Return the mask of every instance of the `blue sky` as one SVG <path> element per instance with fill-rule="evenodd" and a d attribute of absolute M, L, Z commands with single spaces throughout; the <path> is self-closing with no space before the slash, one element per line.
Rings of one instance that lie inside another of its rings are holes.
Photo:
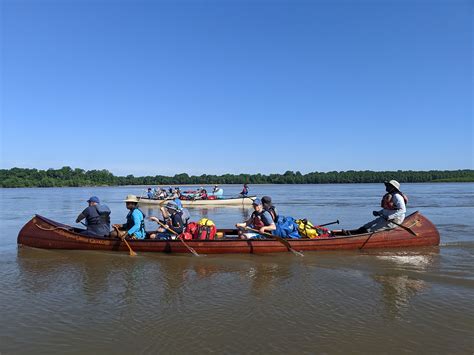
<path fill-rule="evenodd" d="M 2 0 L 1 23 L 1 167 L 58 168 L 65 165 L 87 169 L 108 169 L 117 174 L 153 175 L 182 173 L 203 174 L 275 172 L 294 171 L 433 169 L 473 168 L 472 8 L 469 1 L 454 0 L 438 1 L 341 1 L 50 1 Z"/>

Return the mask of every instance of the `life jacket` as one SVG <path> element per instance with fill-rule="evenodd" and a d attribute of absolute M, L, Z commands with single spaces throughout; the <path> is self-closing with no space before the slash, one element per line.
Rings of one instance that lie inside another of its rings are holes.
<path fill-rule="evenodd" d="M 311 222 L 306 219 L 299 219 L 294 222 L 298 225 L 298 230 L 301 236 L 312 239 L 314 239 L 318 237 L 318 233 L 314 226 Z"/>
<path fill-rule="evenodd" d="M 110 216 L 111 212 L 107 205 L 95 205 L 88 207 L 88 212 L 86 219 L 87 230 L 92 234 L 100 236 L 109 235 L 110 231 Z"/>
<path fill-rule="evenodd" d="M 263 227 L 265 226 L 265 225 L 262 219 L 262 216 L 265 211 L 264 209 L 262 212 L 258 212 L 254 211 L 252 214 L 252 223 L 253 229 L 257 229 L 258 230 Z"/>
<path fill-rule="evenodd" d="M 142 219 L 140 225 L 140 231 L 142 231 L 144 235 L 145 233 L 145 216 L 146 216 L 138 207 L 129 211 L 126 218 L 125 230 L 130 230 L 134 225 L 134 223 L 132 215 L 135 209 L 139 211 L 142 215 Z"/>
<path fill-rule="evenodd" d="M 264 207 L 265 211 L 269 212 L 274 222 L 277 223 L 279 217 L 274 206 L 267 207 L 269 208 Z"/>
<path fill-rule="evenodd" d="M 400 192 L 395 192 L 393 193 L 386 193 L 383 197 L 381 201 L 381 207 L 388 210 L 396 210 L 392 201 L 395 194 L 397 194 L 401 195 L 404 200 L 406 206 L 408 202 L 408 198 L 404 193 Z"/>

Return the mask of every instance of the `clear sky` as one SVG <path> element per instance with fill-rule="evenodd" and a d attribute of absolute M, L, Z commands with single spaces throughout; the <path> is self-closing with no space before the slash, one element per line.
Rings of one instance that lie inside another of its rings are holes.
<path fill-rule="evenodd" d="M 473 168 L 473 61 L 472 2 L 467 0 L 279 1 L 147 1 L 1 0 L 1 167 L 59 168 L 65 165 L 87 169 L 107 169 L 116 174 L 154 175 L 186 172 L 191 174 L 256 173 L 295 171 L 434 169 Z"/>

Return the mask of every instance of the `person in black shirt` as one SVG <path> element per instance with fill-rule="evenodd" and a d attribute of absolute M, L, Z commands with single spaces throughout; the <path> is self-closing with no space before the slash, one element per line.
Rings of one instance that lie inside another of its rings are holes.
<path fill-rule="evenodd" d="M 183 213 L 179 209 L 177 205 L 174 201 L 169 201 L 165 207 L 160 207 L 164 220 L 160 220 L 156 217 L 152 216 L 149 219 L 158 223 L 159 222 L 167 226 L 167 229 L 161 227 L 158 231 L 158 234 L 153 234 L 149 237 L 153 239 L 157 237 L 162 238 L 170 238 L 175 239 L 176 234 L 172 233 L 171 230 L 178 234 L 182 234 L 186 226 L 183 220 Z"/>
<path fill-rule="evenodd" d="M 101 205 L 98 197 L 92 196 L 88 201 L 89 206 L 82 211 L 78 216 L 75 223 L 80 223 L 84 218 L 86 221 L 87 230 L 81 233 L 82 234 L 93 236 L 109 236 L 110 232 L 110 216 L 111 212 L 107 205 Z"/>

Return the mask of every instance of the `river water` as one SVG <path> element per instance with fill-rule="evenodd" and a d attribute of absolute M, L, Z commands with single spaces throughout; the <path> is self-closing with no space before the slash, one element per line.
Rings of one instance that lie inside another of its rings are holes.
<path fill-rule="evenodd" d="M 260 255 L 210 255 L 200 257 L 146 253 L 131 257 L 126 253 L 47 250 L 16 247 L 16 237 L 21 227 L 36 213 L 72 225 L 90 195 L 98 195 L 112 210 L 112 223 L 123 223 L 126 215 L 123 199 L 129 193 L 142 194 L 143 187 L 53 188 L 47 189 L 1 189 L 0 298 L 0 353 L 214 353 L 393 353 L 406 352 L 429 353 L 472 353 L 474 349 L 474 184 L 453 184 L 403 184 L 403 189 L 409 196 L 409 213 L 418 209 L 438 226 L 441 236 L 441 247 L 389 250 L 342 252 L 306 252 L 303 258 L 287 253 Z M 251 193 L 272 196 L 280 214 L 308 218 L 317 224 L 340 219 L 342 228 L 357 227 L 372 218 L 371 211 L 377 208 L 385 187 L 381 184 L 348 185 L 251 185 Z M 249 216 L 250 209 L 232 208 L 189 209 L 194 220 L 205 216 L 214 220 L 219 227 L 230 227 Z M 224 186 L 226 195 L 237 194 L 241 186 Z M 144 213 L 157 215 L 159 211 L 145 208 Z"/>

